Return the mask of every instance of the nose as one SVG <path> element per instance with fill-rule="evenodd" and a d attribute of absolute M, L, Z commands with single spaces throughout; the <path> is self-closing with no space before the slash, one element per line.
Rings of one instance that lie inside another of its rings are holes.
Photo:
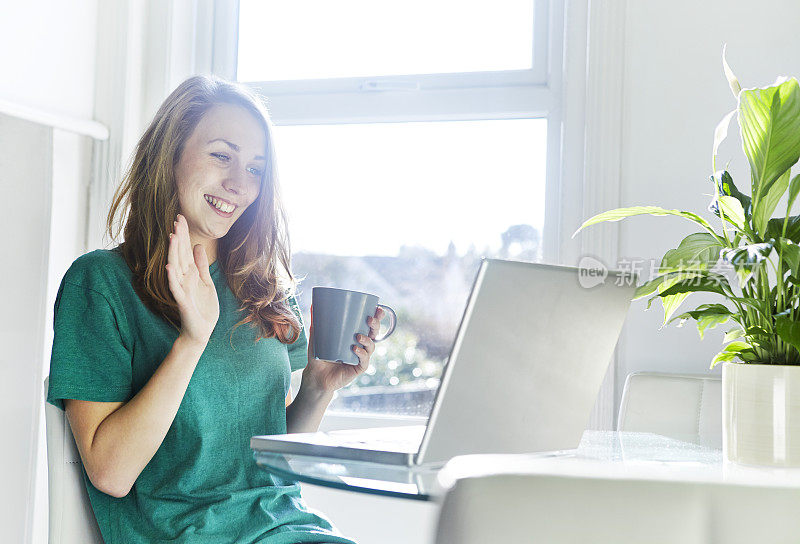
<path fill-rule="evenodd" d="M 236 195 L 240 195 L 242 191 L 242 187 L 235 182 L 231 182 L 230 180 L 224 180 L 223 185 L 224 189 L 228 192 Z"/>
<path fill-rule="evenodd" d="M 225 189 L 229 192 L 236 195 L 240 195 L 245 191 L 246 185 L 246 177 L 247 173 L 246 170 L 236 168 L 231 171 L 231 175 L 224 180 L 222 184 Z"/>

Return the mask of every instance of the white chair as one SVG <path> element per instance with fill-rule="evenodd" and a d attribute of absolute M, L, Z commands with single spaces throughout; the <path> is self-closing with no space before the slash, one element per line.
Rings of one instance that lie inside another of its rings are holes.
<path fill-rule="evenodd" d="M 91 506 L 83 477 L 81 461 L 65 412 L 45 402 L 46 437 L 47 447 L 49 503 L 49 544 L 103 544 L 103 540 Z M 49 377 L 44 380 L 44 394 L 47 399 L 49 381 Z"/>
<path fill-rule="evenodd" d="M 712 376 L 658 373 L 654 372 L 634 372 L 627 377 L 623 392 L 618 419 L 617 431 L 649 432 L 680 440 L 718 449 L 722 448 L 721 378 Z"/>

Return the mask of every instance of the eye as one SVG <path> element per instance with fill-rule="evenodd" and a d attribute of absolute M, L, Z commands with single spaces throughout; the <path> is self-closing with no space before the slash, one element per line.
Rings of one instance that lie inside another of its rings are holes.
<path fill-rule="evenodd" d="M 254 176 L 257 177 L 261 177 L 263 174 L 263 170 L 255 167 L 252 167 L 247 170 Z"/>
<path fill-rule="evenodd" d="M 211 153 L 211 155 L 221 160 L 226 162 L 230 160 L 229 156 L 223 153 L 215 152 L 216 153 Z"/>

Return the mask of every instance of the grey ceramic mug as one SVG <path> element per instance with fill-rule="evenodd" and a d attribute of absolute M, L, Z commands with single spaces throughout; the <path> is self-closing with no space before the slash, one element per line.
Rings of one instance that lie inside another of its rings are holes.
<path fill-rule="evenodd" d="M 397 318 L 393 308 L 378 303 L 379 297 L 373 294 L 328 287 L 312 287 L 312 322 L 314 330 L 313 346 L 315 358 L 358 366 L 360 362 L 357 355 L 350 346 L 360 344 L 356 339 L 356 334 L 369 335 L 367 317 L 374 316 L 379 306 L 392 316 L 388 331 L 382 337 L 372 340 L 377 343 L 388 338 L 395 330 Z"/>

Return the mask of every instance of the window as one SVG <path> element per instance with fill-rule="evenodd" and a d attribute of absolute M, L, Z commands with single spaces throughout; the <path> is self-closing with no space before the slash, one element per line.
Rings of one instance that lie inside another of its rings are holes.
<path fill-rule="evenodd" d="M 408 0 L 389 10 L 387 4 L 368 0 L 305 0 L 301 2 L 265 2 L 261 0 L 241 0 L 239 16 L 238 78 L 242 81 L 271 81 L 415 74 L 426 74 L 531 69 L 533 62 L 533 2 L 529 0 L 482 2 Z"/>
<path fill-rule="evenodd" d="M 546 0 L 506 0 L 489 2 L 407 1 L 394 7 L 365 0 L 313 1 L 294 3 L 240 0 L 237 12 L 217 17 L 214 71 L 252 85 L 266 96 L 274 124 L 280 180 L 289 217 L 294 273 L 301 278 L 299 301 L 308 323 L 312 286 L 319 285 L 373 292 L 398 312 L 398 328 L 389 339 L 378 344 L 370 370 L 336 395 L 329 410 L 419 416 L 428 415 L 482 256 L 534 261 L 547 258 L 547 240 L 556 221 L 545 202 L 558 183 L 552 165 L 558 155 L 558 104 L 553 66 L 548 7 Z"/>

